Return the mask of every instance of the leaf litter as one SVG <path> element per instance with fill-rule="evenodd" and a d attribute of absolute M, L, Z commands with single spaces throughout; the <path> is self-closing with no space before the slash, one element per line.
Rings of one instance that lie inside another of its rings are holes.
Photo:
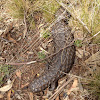
<path fill-rule="evenodd" d="M 19 61 L 35 60 L 38 59 L 34 57 L 36 57 L 35 50 L 38 52 L 40 48 L 37 48 L 38 44 L 41 44 L 38 42 L 39 43 L 35 46 L 36 48 L 37 49 L 32 48 L 32 49 L 27 51 L 27 52 L 31 52 L 33 53 L 23 54 L 22 52 L 27 49 L 32 42 L 34 42 L 36 37 L 32 40 L 32 33 L 35 33 L 32 31 L 31 33 L 27 34 L 26 35 L 27 30 L 24 29 L 26 27 L 20 22 L 21 23 L 17 22 L 17 27 L 16 26 L 15 24 L 14 29 L 11 33 L 8 32 L 6 37 L 4 36 L 3 38 L 7 40 L 8 42 L 5 42 L 5 40 L 0 40 L 2 47 L 1 49 L 0 47 L 0 52 L 2 52 L 2 56 L 0 55 L 1 58 L 0 61 L 6 59 L 6 60 L 11 62 L 14 61 L 14 62 Z M 91 65 L 92 65 L 94 70 L 94 65 L 98 68 L 100 60 L 99 59 L 99 54 L 98 50 L 100 49 L 97 45 L 93 46 L 95 45 L 89 46 L 91 45 L 85 45 L 86 47 L 86 49 L 82 48 L 84 47 L 77 47 L 77 51 L 78 51 L 77 55 L 78 59 L 77 59 L 73 68 L 71 72 L 71 74 L 78 76 L 83 78 L 83 74 L 86 73 L 85 75 L 89 74 L 89 68 L 86 68 Z M 20 89 L 18 85 L 19 80 L 20 79 L 21 79 L 21 85 L 22 87 L 26 87 L 28 85 L 26 84 L 30 82 L 30 78 L 32 80 L 36 75 L 39 71 L 42 72 L 41 68 L 44 67 L 44 63 L 40 69 L 41 63 L 39 64 L 36 63 L 29 66 L 25 65 L 21 67 L 24 67 L 20 70 L 14 73 L 12 79 L 14 76 L 14 74 L 18 76 L 16 77 L 20 77 L 19 78 L 18 80 L 17 78 L 13 84 L 12 80 L 11 83 L 9 83 L 0 88 L 1 92 L 7 92 L 8 90 L 8 100 L 10 100 L 11 91 L 10 90 L 12 87 L 16 92 L 19 88 Z M 89 92 L 85 89 L 80 89 L 80 87 L 83 88 L 85 88 L 81 85 L 83 85 L 83 81 L 81 79 L 79 83 L 79 79 L 75 78 L 69 85 L 66 85 L 66 88 L 63 88 L 63 93 L 64 91 L 67 95 L 65 99 L 63 100 L 73 100 L 74 97 L 77 100 L 85 100 L 84 98 L 89 96 Z M 79 30 L 77 30 L 76 33 L 76 38 L 79 39 L 83 40 L 83 33 Z M 10 22 L 12 19 L 6 21 L 5 21 L 2 29 L 4 29 L 4 27 L 8 27 L 10 26 Z M 16 45 L 17 43 L 17 41 L 20 35 L 19 35 L 20 33 L 25 34 L 24 39 L 21 38 L 22 36 L 21 34 L 21 36 L 18 42 L 18 45 Z M 85 61 L 86 65 L 85 67 L 81 63 L 77 63 L 80 61 Z M 31 92 L 29 95 L 30 100 L 34 97 L 34 96 Z M 59 87 L 60 89 L 61 85 L 65 82 L 65 78 L 63 82 L 63 79 L 62 82 Z M 57 95 L 57 96 L 56 100 L 59 100 L 60 95 Z M 3 36 L 5 31 L 2 31 L 0 37 L 2 34 Z M 26 93 L 27 95 L 27 92 L 25 92 L 20 94 L 24 95 Z M 27 40 L 25 39 L 29 37 L 31 37 Z M 3 98 L 3 96 L 1 93 L 1 98 Z M 68 74 L 69 79 L 71 78 Z M 40 28 L 41 26 L 43 24 L 40 24 Z M 82 68 L 84 67 L 84 71 Z M 28 98 L 25 100 L 29 100 Z M 8 16 L 7 16 L 5 17 L 10 17 Z M 11 43 L 9 43 L 10 40 Z M 81 33 L 82 35 L 79 34 Z M 18 49 L 21 48 L 20 50 Z M 20 96 L 19 98 L 21 99 Z M 18 27 L 20 28 L 16 28 Z M 24 30 L 23 32 L 23 28 Z M 39 36 L 38 34 L 37 36 Z M 26 47 L 25 45 L 26 43 Z M 80 45 L 79 43 L 78 45 Z M 88 51 L 88 55 L 87 53 Z M 15 65 L 14 67 L 16 67 Z M 34 66 L 34 70 L 33 68 Z M 74 69 L 74 73 L 73 71 Z M 67 93 L 66 91 L 67 89 Z M 25 96 L 27 96 L 26 94 Z M 5 29 L 6 31 L 6 28 Z M 95 47 L 96 46 L 98 47 Z M 14 49 L 15 48 L 17 49 Z"/>

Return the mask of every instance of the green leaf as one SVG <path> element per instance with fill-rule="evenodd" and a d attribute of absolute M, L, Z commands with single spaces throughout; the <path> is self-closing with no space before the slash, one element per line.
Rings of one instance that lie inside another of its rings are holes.
<path fill-rule="evenodd" d="M 76 46 L 78 47 L 82 47 L 82 41 L 80 40 L 76 40 L 75 43 Z"/>
<path fill-rule="evenodd" d="M 43 33 L 43 38 L 47 38 L 51 35 L 50 34 L 49 32 L 45 33 L 47 32 Z"/>
<path fill-rule="evenodd" d="M 44 51 L 40 51 L 42 52 L 38 52 L 38 56 L 40 59 L 44 59 L 46 56 Z"/>

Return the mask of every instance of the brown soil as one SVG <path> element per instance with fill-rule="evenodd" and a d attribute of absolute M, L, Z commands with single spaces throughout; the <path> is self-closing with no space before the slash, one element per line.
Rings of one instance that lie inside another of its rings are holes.
<path fill-rule="evenodd" d="M 24 25 L 22 20 L 9 22 L 11 20 L 10 16 L 5 15 L 4 20 L 0 21 L 0 30 L 4 30 L 4 32 L 0 32 L 3 34 L 0 34 L 0 63 L 4 64 L 7 63 L 15 63 L 17 64 L 16 65 L 12 65 L 14 68 L 13 72 L 11 72 L 9 76 L 8 75 L 1 86 L 5 85 L 7 80 L 8 79 L 10 78 L 11 80 L 15 79 L 15 80 L 11 89 L 12 91 L 10 98 L 12 98 L 12 100 L 38 100 L 35 98 L 38 98 L 37 96 L 33 95 L 27 87 L 32 80 L 43 72 L 45 67 L 46 66 L 44 62 L 41 62 L 27 65 L 27 64 L 20 65 L 18 64 L 17 63 L 23 62 L 27 62 L 34 61 L 39 59 L 37 55 L 40 50 L 39 46 L 43 43 L 44 39 L 38 39 L 40 36 L 38 27 L 39 25 L 39 23 L 37 23 L 36 29 L 32 30 L 27 30 L 26 36 L 27 37 L 23 38 L 23 34 L 25 29 L 25 25 Z M 85 47 L 85 52 L 89 53 L 87 55 L 85 54 L 80 58 L 76 56 L 75 64 L 74 65 L 70 73 L 71 74 L 79 76 L 85 77 L 88 75 L 91 79 L 91 66 L 87 66 L 87 65 L 85 62 L 85 60 L 92 56 L 94 54 L 100 49 L 99 45 L 95 44 L 94 45 L 90 44 L 89 44 L 84 47 L 77 48 L 77 50 L 81 48 L 81 50 L 84 50 Z M 0 100 L 8 100 L 7 94 L 8 96 L 9 92 L 8 90 L 4 95 L 4 98 Z M 75 94 L 72 94 L 68 97 L 70 97 L 70 100 L 74 100 Z M 59 97 L 63 98 L 64 96 L 63 94 L 65 93 L 66 94 L 64 91 L 61 95 L 56 98 L 56 100 L 61 100 L 57 98 Z M 71 82 L 70 85 L 65 88 L 70 88 L 72 84 Z M 47 89 L 43 96 L 46 95 L 48 90 Z M 16 75 L 16 74 L 18 70 L 20 74 Z M 70 77 L 68 74 L 67 79 L 71 78 Z M 34 99 L 29 99 L 33 96 Z M 50 39 L 46 39 L 45 42 L 49 40 Z M 81 100 L 79 97 L 77 100 Z M 78 95 L 77 93 L 76 97 L 76 99 Z M 87 98 L 89 97 L 85 97 L 83 98 Z M 89 99 L 85 99 L 83 100 L 87 100 Z M 41 97 L 41 96 L 39 97 L 40 99 Z M 21 77 L 20 75 L 21 73 Z M 63 78 L 62 80 L 64 80 Z M 54 92 L 53 90 L 52 92 Z M 81 93 L 80 94 L 81 96 Z"/>

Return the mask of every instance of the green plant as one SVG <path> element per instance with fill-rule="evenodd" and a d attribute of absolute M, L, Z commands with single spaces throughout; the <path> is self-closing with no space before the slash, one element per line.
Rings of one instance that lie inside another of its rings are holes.
<path fill-rule="evenodd" d="M 15 68 L 9 65 L 0 65 L 0 86 L 3 82 L 3 79 L 4 77 L 9 75 L 14 69 Z"/>
<path fill-rule="evenodd" d="M 49 32 L 44 32 L 46 33 L 42 33 L 43 38 L 47 38 L 51 35 L 50 34 Z"/>
<path fill-rule="evenodd" d="M 99 98 L 98 100 L 100 99 L 100 71 L 99 71 L 93 74 L 92 79 L 91 81 L 88 81 L 88 84 L 84 86 L 87 88 L 87 89 L 92 94 L 99 97 Z M 94 80 L 92 81 L 92 80 Z"/>
<path fill-rule="evenodd" d="M 38 51 L 38 56 L 40 59 L 44 59 L 46 56 L 44 51 L 40 51 L 39 53 Z"/>
<path fill-rule="evenodd" d="M 77 40 L 74 42 L 77 47 L 82 47 L 82 41 L 81 40 Z"/>

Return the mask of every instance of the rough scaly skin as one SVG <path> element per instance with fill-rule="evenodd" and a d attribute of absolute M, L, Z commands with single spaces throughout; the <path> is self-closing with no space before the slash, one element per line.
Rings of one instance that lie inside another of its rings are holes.
<path fill-rule="evenodd" d="M 69 47 L 64 49 L 58 53 L 54 56 L 52 57 L 52 61 L 51 61 L 49 69 L 46 69 L 43 74 L 39 77 L 34 79 L 30 85 L 30 89 L 34 92 L 39 92 L 45 89 L 53 83 L 58 81 L 59 79 L 60 78 L 64 76 L 64 74 L 62 72 L 68 73 L 71 69 L 74 62 L 75 56 L 75 47 L 76 46 L 72 45 Z M 69 26 L 67 24 L 66 26 L 63 20 L 62 20 L 58 22 L 52 27 L 52 28 L 51 32 L 53 36 L 53 39 L 55 50 L 56 53 L 59 49 L 63 48 L 72 42 L 74 38 L 72 34 L 71 35 L 71 30 Z"/>

